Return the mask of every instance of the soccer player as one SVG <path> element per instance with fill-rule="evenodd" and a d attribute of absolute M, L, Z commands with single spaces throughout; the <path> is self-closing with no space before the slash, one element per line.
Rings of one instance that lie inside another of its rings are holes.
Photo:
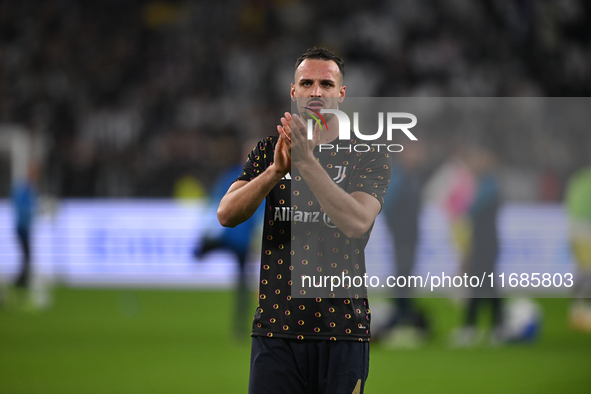
<path fill-rule="evenodd" d="M 228 251 L 235 256 L 238 264 L 238 273 L 236 291 L 236 309 L 234 317 L 234 329 L 235 335 L 238 340 L 246 339 L 248 318 L 249 295 L 247 284 L 247 277 L 246 266 L 248 254 L 254 233 L 258 233 L 258 228 L 262 214 L 262 205 L 250 219 L 233 228 L 224 227 L 222 231 L 214 231 L 205 234 L 204 238 L 199 240 L 197 246 L 194 251 L 194 255 L 197 259 L 201 259 L 210 252 L 221 249 Z M 236 163 L 222 173 L 213 188 L 210 197 L 216 208 L 226 192 L 229 184 L 242 174 L 244 157 L 250 152 L 251 144 L 248 150 L 240 149 L 240 154 L 235 159 L 240 160 L 240 164 Z"/>
<path fill-rule="evenodd" d="M 571 245 L 573 256 L 577 264 L 578 273 L 573 295 L 574 297 L 569 316 L 570 325 L 574 329 L 582 332 L 591 333 L 591 167 L 586 167 L 576 172 L 569 180 L 566 191 L 565 204 L 569 221 Z"/>
<path fill-rule="evenodd" d="M 399 276 L 408 277 L 414 273 L 417 247 L 420 236 L 419 231 L 419 220 L 422 207 L 422 192 L 426 177 L 423 164 L 424 160 L 423 150 L 419 145 L 400 153 L 398 162 L 393 165 L 390 185 L 385 200 L 383 210 L 384 218 L 394 238 L 394 249 L 396 273 Z M 416 306 L 411 297 L 413 289 L 409 287 L 398 287 L 395 300 L 396 310 L 384 329 L 384 342 L 387 347 L 405 347 L 421 345 L 427 337 L 429 329 L 426 315 Z M 377 337 L 381 334 L 374 331 Z"/>
<path fill-rule="evenodd" d="M 31 165 L 29 169 L 28 178 L 20 180 L 14 186 L 12 190 L 12 200 L 15 213 L 16 225 L 16 231 L 18 238 L 20 248 L 22 252 L 22 261 L 19 273 L 15 282 L 15 287 L 19 288 L 28 289 L 31 281 L 31 235 L 36 207 L 36 193 L 34 185 L 38 177 L 37 172 L 37 165 Z"/>
<path fill-rule="evenodd" d="M 304 266 L 325 274 L 363 275 L 365 271 L 364 250 L 376 217 L 380 212 L 390 175 L 390 159 L 387 153 L 373 151 L 360 153 L 350 150 L 355 141 L 339 141 L 339 123 L 336 116 L 324 115 L 324 127 L 314 126 L 313 138 L 308 139 L 305 120 L 297 114 L 285 113 L 278 128 L 279 135 L 262 139 L 250 154 L 241 176 L 233 183 L 220 203 L 218 215 L 221 225 L 233 227 L 248 219 L 266 198 L 261 264 L 259 304 L 253 322 L 249 393 L 362 393 L 369 369 L 370 312 L 366 293 L 354 289 L 349 298 L 340 298 L 331 293 L 325 297 L 301 298 L 302 292 L 291 292 L 301 278 L 291 273 Z M 343 83 L 345 72 L 344 61 L 328 50 L 312 47 L 296 60 L 295 82 L 291 84 L 290 94 L 300 113 L 304 107 L 309 111 L 318 113 L 324 108 L 336 108 L 345 97 L 346 88 Z M 329 143 L 343 148 L 320 151 L 319 145 Z"/>
<path fill-rule="evenodd" d="M 485 274 L 495 272 L 499 253 L 498 214 L 502 203 L 500 187 L 495 172 L 497 160 L 493 152 L 484 146 L 467 147 L 464 157 L 467 163 L 476 178 L 476 190 L 468 211 L 470 234 L 470 246 L 468 250 L 466 271 L 468 275 L 481 277 Z M 453 345 L 461 347 L 474 345 L 478 341 L 477 328 L 477 320 L 479 312 L 485 303 L 489 303 L 491 307 L 493 331 L 490 339 L 492 343 L 500 344 L 506 340 L 503 323 L 502 308 L 502 300 L 496 288 L 486 282 L 483 286 L 471 289 L 471 297 L 468 302 L 464 327 L 452 334 Z"/>

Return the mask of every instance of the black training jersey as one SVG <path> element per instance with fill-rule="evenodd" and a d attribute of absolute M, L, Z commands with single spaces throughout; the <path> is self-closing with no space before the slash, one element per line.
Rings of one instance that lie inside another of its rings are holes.
<path fill-rule="evenodd" d="M 339 293 L 323 289 L 326 294 L 318 297 L 302 289 L 292 295 L 293 281 L 300 279 L 302 271 L 309 275 L 334 275 L 363 276 L 365 272 L 364 249 L 368 241 L 371 229 L 359 238 L 348 238 L 334 225 L 322 210 L 316 198 L 295 167 L 271 190 L 266 199 L 261 261 L 259 305 L 255 313 L 252 335 L 300 339 L 365 341 L 370 339 L 370 313 L 366 287 L 350 288 L 347 298 L 340 297 Z M 362 191 L 375 197 L 382 204 L 389 181 L 391 169 L 390 158 L 387 151 L 378 152 L 375 147 L 370 148 L 366 145 L 368 152 L 357 152 L 352 149 L 357 141 L 333 142 L 334 149 L 315 149 L 314 155 L 333 181 L 348 193 Z M 268 168 L 273 162 L 274 148 L 279 137 L 267 137 L 259 142 L 249 156 L 239 180 L 250 181 Z"/>

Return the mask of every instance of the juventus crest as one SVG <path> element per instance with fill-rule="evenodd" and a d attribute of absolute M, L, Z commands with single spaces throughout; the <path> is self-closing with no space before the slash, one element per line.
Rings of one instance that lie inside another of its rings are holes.
<path fill-rule="evenodd" d="M 335 166 L 335 167 L 338 171 L 337 176 L 333 179 L 338 185 L 341 181 L 342 182 L 346 175 L 346 166 Z"/>

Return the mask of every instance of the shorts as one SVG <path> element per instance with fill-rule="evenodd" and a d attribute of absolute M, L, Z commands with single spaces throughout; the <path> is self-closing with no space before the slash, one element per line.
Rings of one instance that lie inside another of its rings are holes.
<path fill-rule="evenodd" d="M 335 394 L 362 394 L 369 371 L 369 342 L 312 340 L 306 341 L 292 339 L 274 338 L 254 336 L 252 340 L 251 360 L 249 382 L 249 394 L 322 394 L 326 393 Z"/>

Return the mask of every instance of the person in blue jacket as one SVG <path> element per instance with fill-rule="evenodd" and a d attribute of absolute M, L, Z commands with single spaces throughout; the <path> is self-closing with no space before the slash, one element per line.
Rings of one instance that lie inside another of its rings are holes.
<path fill-rule="evenodd" d="M 236 335 L 239 339 L 243 339 L 247 333 L 246 324 L 250 311 L 248 307 L 249 301 L 246 273 L 246 266 L 249 250 L 253 236 L 262 221 L 263 205 L 261 204 L 255 215 L 243 223 L 233 228 L 224 227 L 219 231 L 208 233 L 199 241 L 194 251 L 194 256 L 200 260 L 208 253 L 215 250 L 225 250 L 231 252 L 236 258 L 238 266 L 236 309 L 234 327 Z M 231 184 L 242 174 L 244 164 L 234 164 L 221 174 L 210 193 L 210 202 L 212 207 L 217 207 Z"/>
<path fill-rule="evenodd" d="M 31 167 L 28 178 L 19 180 L 14 185 L 11 192 L 11 200 L 15 215 L 15 225 L 16 233 L 21 253 L 21 262 L 19 272 L 14 283 L 15 287 L 27 289 L 31 281 L 31 235 L 34 219 L 36 207 L 36 191 L 34 185 L 37 177 L 35 168 Z"/>

